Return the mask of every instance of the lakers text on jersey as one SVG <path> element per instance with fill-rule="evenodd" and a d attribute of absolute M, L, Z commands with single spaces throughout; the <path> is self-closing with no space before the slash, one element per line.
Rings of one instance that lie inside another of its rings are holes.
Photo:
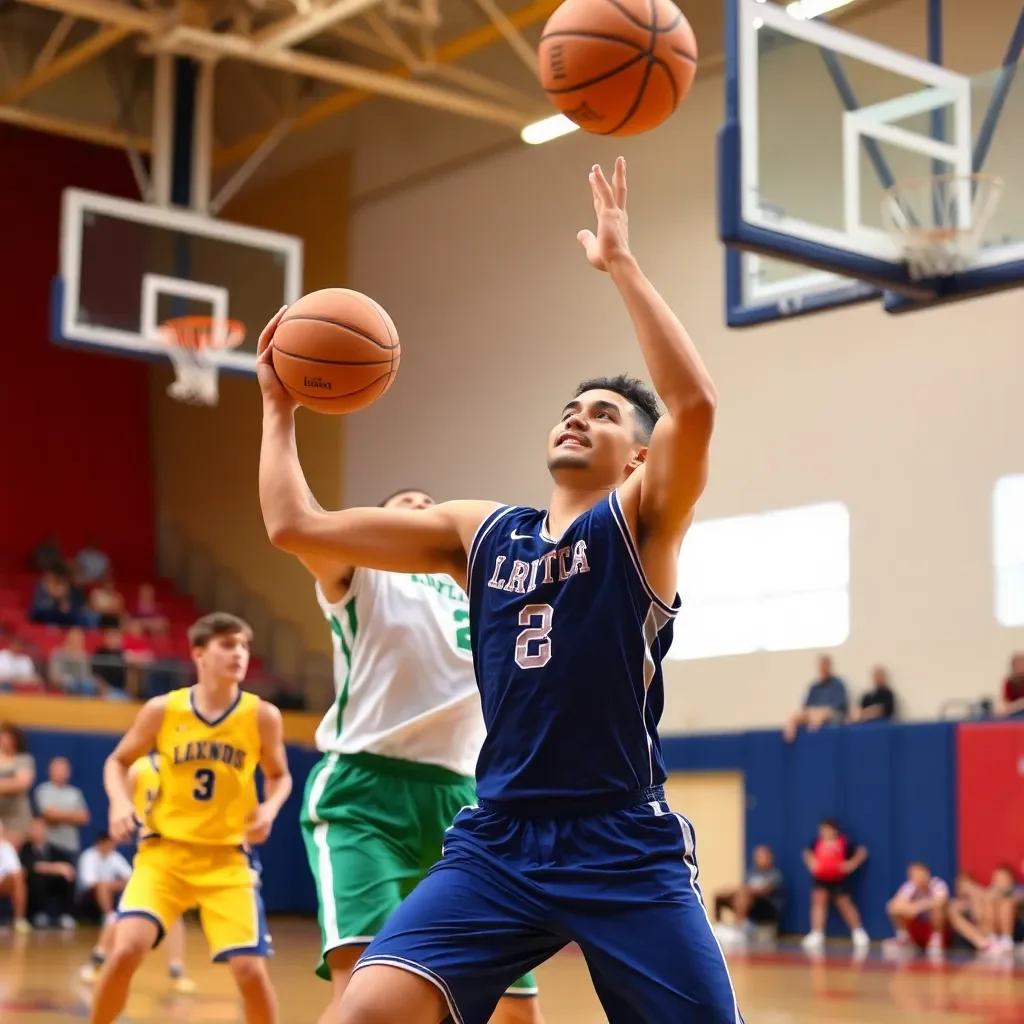
<path fill-rule="evenodd" d="M 202 926 L 215 962 L 239 955 L 269 956 L 270 946 L 255 857 L 245 844 L 245 821 L 257 804 L 254 774 L 261 755 L 258 721 L 259 698 L 241 691 L 232 707 L 213 722 L 204 718 L 195 706 L 190 688 L 169 693 L 156 745 L 157 786 L 155 798 L 147 809 L 146 826 L 134 863 L 132 876 L 122 896 L 118 917 L 145 917 L 157 926 L 157 942 L 183 911 L 198 905 Z"/>

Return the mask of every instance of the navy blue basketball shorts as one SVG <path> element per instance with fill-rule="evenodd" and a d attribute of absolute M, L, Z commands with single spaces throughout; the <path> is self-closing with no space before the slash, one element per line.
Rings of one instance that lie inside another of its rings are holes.
<path fill-rule="evenodd" d="M 513 982 L 573 941 L 582 951 L 609 1024 L 743 1024 L 723 954 L 714 934 L 698 887 L 694 833 L 688 821 L 669 809 L 660 790 L 647 792 L 656 799 L 620 810 L 574 818 L 514 818 L 487 805 L 462 810 L 445 836 L 443 856 L 386 923 L 355 966 L 385 965 L 410 971 L 432 982 L 444 995 L 454 1024 L 487 1024 L 501 996 Z"/>

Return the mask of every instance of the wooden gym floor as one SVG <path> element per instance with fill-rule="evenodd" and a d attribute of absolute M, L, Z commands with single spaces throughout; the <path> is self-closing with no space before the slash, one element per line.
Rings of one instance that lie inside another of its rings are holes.
<path fill-rule="evenodd" d="M 798 948 L 784 944 L 776 951 L 732 956 L 730 962 L 742 1012 L 749 1024 L 817 1024 L 830 1021 L 859 1024 L 917 1021 L 946 1024 L 1024 1024 L 1024 969 L 954 957 L 944 964 L 933 965 L 921 959 L 898 966 L 883 962 L 875 951 L 863 962 L 855 962 L 848 948 L 838 945 L 824 958 L 812 963 Z M 85 929 L 71 935 L 46 931 L 23 937 L 0 933 L 0 1020 L 5 1024 L 54 1024 L 87 1018 L 90 991 L 76 976 L 88 954 L 95 932 Z M 200 990 L 193 996 L 172 995 L 166 981 L 164 952 L 157 950 L 139 973 L 125 1016 L 125 1024 L 169 1024 L 183 1020 L 195 1024 L 235 1024 L 240 1018 L 227 970 L 207 962 L 204 942 L 195 925 L 189 925 L 189 969 Z M 270 968 L 282 1002 L 282 1024 L 312 1024 L 322 1008 L 329 989 L 311 973 L 317 950 L 317 931 L 312 921 L 279 920 L 272 923 L 276 953 Z M 590 985 L 583 960 L 578 954 L 567 950 L 540 969 L 541 999 L 548 1024 L 602 1024 L 604 1019 Z"/>

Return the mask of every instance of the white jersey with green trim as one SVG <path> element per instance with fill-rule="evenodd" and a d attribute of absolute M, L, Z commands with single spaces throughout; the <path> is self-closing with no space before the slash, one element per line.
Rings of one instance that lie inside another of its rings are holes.
<path fill-rule="evenodd" d="M 485 731 L 470 649 L 469 604 L 466 594 L 448 575 L 404 574 L 356 568 L 348 594 L 339 602 L 330 603 L 317 583 L 316 596 L 332 630 L 336 700 L 316 731 L 315 742 L 320 752 L 371 754 L 440 766 L 472 778 Z"/>

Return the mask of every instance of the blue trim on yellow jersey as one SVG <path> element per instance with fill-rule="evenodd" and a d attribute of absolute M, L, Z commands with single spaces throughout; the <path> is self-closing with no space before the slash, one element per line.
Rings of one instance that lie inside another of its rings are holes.
<path fill-rule="evenodd" d="M 209 727 L 214 727 L 222 723 L 238 706 L 242 699 L 243 691 L 239 688 L 236 698 L 232 704 L 215 720 L 209 720 L 203 716 L 196 706 L 194 698 L 194 687 L 189 687 L 189 704 L 193 713 L 201 722 Z"/>

